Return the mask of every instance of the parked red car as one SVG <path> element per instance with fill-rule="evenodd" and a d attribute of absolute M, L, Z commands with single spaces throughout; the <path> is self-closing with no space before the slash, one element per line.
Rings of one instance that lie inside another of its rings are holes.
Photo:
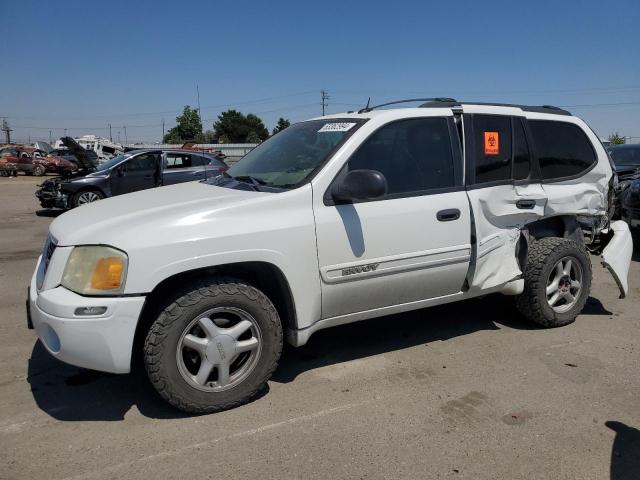
<path fill-rule="evenodd" d="M 41 157 L 37 157 L 32 161 L 36 164 L 44 165 L 47 172 L 55 173 L 61 175 L 66 175 L 71 173 L 77 170 L 78 168 L 77 164 L 73 162 L 52 154 L 50 154 Z"/>
<path fill-rule="evenodd" d="M 0 149 L 0 173 L 5 175 L 20 172 L 30 175 L 42 176 L 46 174 L 46 165 L 40 162 L 38 157 L 34 155 L 36 149 L 25 147 L 11 146 Z"/>

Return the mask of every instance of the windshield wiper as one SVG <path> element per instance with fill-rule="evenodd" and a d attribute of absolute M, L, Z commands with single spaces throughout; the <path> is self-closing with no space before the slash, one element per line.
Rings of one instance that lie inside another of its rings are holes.
<path fill-rule="evenodd" d="M 267 182 L 261 179 L 248 175 L 240 175 L 236 176 L 232 176 L 233 179 L 258 186 L 267 184 Z"/>
<path fill-rule="evenodd" d="M 261 179 L 248 175 L 241 175 L 233 176 L 224 171 L 223 176 L 253 186 L 256 191 L 261 191 L 260 188 L 263 185 L 267 185 L 267 182 Z"/>

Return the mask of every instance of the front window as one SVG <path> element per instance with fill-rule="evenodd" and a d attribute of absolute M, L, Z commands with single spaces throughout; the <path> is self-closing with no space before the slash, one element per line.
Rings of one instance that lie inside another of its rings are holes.
<path fill-rule="evenodd" d="M 640 166 L 640 146 L 636 147 L 622 147 L 612 148 L 609 153 L 612 158 L 614 162 L 617 166 L 627 165 L 632 166 Z"/>
<path fill-rule="evenodd" d="M 272 137 L 252 150 L 235 165 L 229 169 L 228 174 L 233 177 L 243 178 L 250 177 L 267 186 L 279 188 L 291 188 L 296 187 L 305 182 L 349 136 L 355 132 L 363 122 L 355 119 L 327 119 L 302 122 L 291 126 Z"/>
<path fill-rule="evenodd" d="M 96 169 L 96 171 L 104 171 L 108 170 L 119 163 L 128 158 L 132 155 L 130 154 L 121 154 L 99 165 Z"/>

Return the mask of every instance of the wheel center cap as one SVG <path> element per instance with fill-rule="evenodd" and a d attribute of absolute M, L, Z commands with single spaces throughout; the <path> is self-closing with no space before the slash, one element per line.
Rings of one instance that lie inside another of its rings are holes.
<path fill-rule="evenodd" d="M 560 290 L 564 293 L 568 292 L 570 288 L 570 278 L 569 276 L 565 276 L 561 278 L 559 282 L 559 286 Z"/>
<path fill-rule="evenodd" d="M 231 336 L 222 334 L 214 337 L 209 343 L 206 349 L 206 356 L 208 360 L 214 364 L 218 364 L 225 363 L 231 360 L 231 359 L 235 353 L 236 345 L 235 339 Z"/>

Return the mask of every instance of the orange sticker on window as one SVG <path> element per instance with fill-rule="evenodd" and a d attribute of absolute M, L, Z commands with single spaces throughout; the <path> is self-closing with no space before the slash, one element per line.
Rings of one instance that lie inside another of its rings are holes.
<path fill-rule="evenodd" d="M 484 151 L 485 155 L 499 155 L 499 132 L 484 132 Z"/>

